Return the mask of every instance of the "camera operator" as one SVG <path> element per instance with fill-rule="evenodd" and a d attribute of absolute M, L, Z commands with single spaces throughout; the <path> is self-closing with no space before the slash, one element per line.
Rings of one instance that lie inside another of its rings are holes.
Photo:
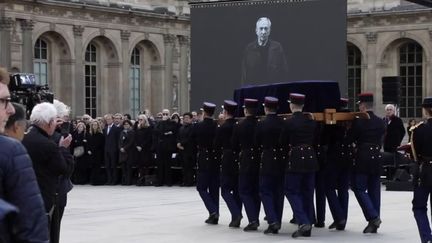
<path fill-rule="evenodd" d="M 32 124 L 24 138 L 23 143 L 26 148 L 33 162 L 33 166 L 36 173 L 36 177 L 43 197 L 46 212 L 49 217 L 50 223 L 49 227 L 51 236 L 59 234 L 60 217 L 58 191 L 60 185 L 59 180 L 61 175 L 68 176 L 71 172 L 74 166 L 65 159 L 63 155 L 69 152 L 68 148 L 73 138 L 69 135 L 66 137 L 61 137 L 58 144 L 50 139 L 58 125 L 58 114 L 54 105 L 46 102 L 35 105 L 30 116 L 30 120 Z M 50 243 L 56 242 L 54 237 Z"/>
<path fill-rule="evenodd" d="M 40 191 L 37 184 L 34 171 L 32 167 L 32 162 L 21 143 L 17 140 L 0 135 L 0 199 L 18 208 L 19 212 L 9 221 L 0 220 L 0 242 L 33 242 L 35 243 L 48 242 L 48 231 L 47 220 Z M 0 134 L 3 134 L 6 122 L 10 116 L 14 114 L 14 108 L 10 101 L 10 93 L 8 88 L 9 76 L 6 70 L 0 67 Z"/>

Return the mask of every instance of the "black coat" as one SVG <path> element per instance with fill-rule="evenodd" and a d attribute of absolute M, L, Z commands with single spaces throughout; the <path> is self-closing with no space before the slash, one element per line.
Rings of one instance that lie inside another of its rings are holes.
<path fill-rule="evenodd" d="M 87 142 L 88 142 L 87 138 L 87 134 L 83 132 L 79 133 L 77 131 L 73 132 L 72 137 L 71 150 L 74 151 L 74 149 L 80 146 L 83 146 L 84 150 L 84 154 L 82 156 L 78 157 L 75 158 L 75 167 L 79 169 L 83 169 L 88 168 L 90 167 L 90 163 L 88 155 L 88 146 Z"/>
<path fill-rule="evenodd" d="M 419 160 L 422 161 L 432 161 L 432 146 L 431 148 L 432 140 L 432 118 L 430 118 L 424 123 L 419 125 L 414 129 L 413 134 L 413 143 Z"/>
<path fill-rule="evenodd" d="M 294 112 L 291 119 L 287 120 L 285 124 L 283 132 L 281 135 L 282 144 L 289 144 L 291 149 L 286 168 L 286 172 L 303 173 L 314 172 L 318 170 L 318 163 L 315 151 L 313 146 L 315 141 L 316 125 L 315 121 L 305 117 L 302 112 Z"/>
<path fill-rule="evenodd" d="M 403 122 L 400 118 L 396 116 L 392 116 L 389 120 L 384 120 L 387 122 L 386 131 L 384 138 L 384 151 L 389 152 L 395 152 L 397 148 L 398 147 L 399 147 L 405 135 L 405 128 Z"/>
<path fill-rule="evenodd" d="M 284 153 L 282 146 L 279 139 L 283 129 L 284 125 L 283 119 L 274 114 L 267 115 L 262 121 L 258 122 L 255 134 L 256 145 L 259 146 L 262 151 L 261 158 L 261 165 L 260 175 L 279 175 L 283 174 L 285 167 L 285 162 L 283 157 Z"/>
<path fill-rule="evenodd" d="M 64 195 L 71 191 L 73 187 L 73 185 L 70 178 L 71 178 L 75 166 L 75 162 L 73 156 L 70 151 L 71 150 L 64 149 L 66 150 L 61 150 L 61 153 L 67 164 L 72 165 L 72 167 L 69 171 L 69 173 L 65 175 L 61 175 L 59 181 L 59 185 L 58 192 L 60 195 Z M 57 130 L 51 137 L 51 139 L 56 143 L 54 144 L 58 144 L 62 136 Z"/>
<path fill-rule="evenodd" d="M 215 136 L 215 147 L 218 152 L 222 154 L 221 161 L 221 171 L 223 175 L 233 175 L 238 174 L 238 160 L 237 153 L 233 152 L 232 139 L 233 129 L 236 122 L 234 118 L 226 119 L 222 125 L 217 128 Z"/>
<path fill-rule="evenodd" d="M 155 146 L 155 150 L 157 151 L 161 151 L 169 153 L 174 153 L 176 150 L 178 128 L 178 124 L 170 120 L 165 120 L 167 121 L 161 121 L 157 123 L 154 129 L 153 146 Z"/>
<path fill-rule="evenodd" d="M 242 174 L 255 175 L 259 173 L 260 161 L 260 153 L 255 143 L 255 132 L 257 124 L 257 118 L 253 116 L 248 116 L 234 126 L 232 140 L 232 145 L 234 150 L 240 153 L 239 156 L 239 173 Z"/>
<path fill-rule="evenodd" d="M 119 162 L 124 162 L 131 163 L 135 161 L 135 153 L 136 149 L 135 144 L 135 131 L 131 129 L 129 130 L 123 130 L 120 134 L 118 145 L 119 153 L 120 157 Z M 121 148 L 123 148 L 125 152 L 121 152 Z"/>
<path fill-rule="evenodd" d="M 220 169 L 220 165 L 218 161 L 218 155 L 216 152 L 214 145 L 214 141 L 217 125 L 217 124 L 213 119 L 209 118 L 204 118 L 202 121 L 194 125 L 192 137 L 194 142 L 197 146 L 198 152 L 197 158 L 198 166 L 198 171 L 205 171 L 218 172 Z"/>
<path fill-rule="evenodd" d="M 87 156 L 90 163 L 92 167 L 99 167 L 102 165 L 104 149 L 104 136 L 102 133 L 98 133 L 90 134 L 90 132 L 87 136 Z"/>
<path fill-rule="evenodd" d="M 121 127 L 117 127 L 113 123 L 109 133 L 108 132 L 108 126 L 106 126 L 103 130 L 103 132 L 105 140 L 104 152 L 107 153 L 111 154 L 113 157 L 117 157 L 118 155 L 118 144 L 120 133 L 122 130 L 122 128 Z"/>
<path fill-rule="evenodd" d="M 10 203 L 19 208 L 19 212 L 15 217 L 13 228 L 15 228 L 16 233 L 12 242 L 48 242 L 48 224 L 43 201 L 36 178 L 35 172 L 32 167 L 32 162 L 24 147 L 19 141 L 0 135 L 0 197 Z M 0 224 L 0 228 L 12 228 L 12 225 Z M 2 234 L 0 239 L 7 236 Z"/>
<path fill-rule="evenodd" d="M 192 137 L 194 125 L 192 124 L 186 124 L 182 126 L 181 126 L 179 130 L 177 138 L 177 142 L 181 144 L 182 147 L 183 145 L 184 150 L 181 151 L 183 155 L 184 154 L 192 154 L 196 153 L 196 145 L 195 145 L 193 140 Z"/>
<path fill-rule="evenodd" d="M 135 130 L 135 146 L 139 146 L 143 149 L 140 151 L 137 150 L 137 164 L 139 167 L 146 166 L 150 166 L 151 164 L 151 156 L 152 152 L 151 150 L 152 146 L 153 132 L 153 128 L 151 127 L 148 127 L 144 128 L 139 128 Z"/>
<path fill-rule="evenodd" d="M 29 129 L 22 142 L 26 148 L 32 160 L 38 183 L 44 202 L 46 211 L 49 212 L 52 206 L 56 204 L 56 195 L 59 184 L 59 176 L 64 175 L 69 175 L 73 169 L 73 164 L 67 163 L 62 155 L 62 152 L 68 152 L 68 149 L 60 147 L 51 140 L 46 132 L 33 124 Z"/>
<path fill-rule="evenodd" d="M 382 142 L 383 137 L 385 132 L 385 125 L 381 118 L 377 117 L 372 111 L 367 111 L 371 119 L 356 119 L 353 121 L 352 128 L 348 135 L 347 141 L 350 143 L 356 143 L 357 151 L 355 155 L 355 159 L 353 167 L 354 171 L 358 173 L 371 174 L 379 174 L 381 170 L 382 156 L 380 150 Z"/>

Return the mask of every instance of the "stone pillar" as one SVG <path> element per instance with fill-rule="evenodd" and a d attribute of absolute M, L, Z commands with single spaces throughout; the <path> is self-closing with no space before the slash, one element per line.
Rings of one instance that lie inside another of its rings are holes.
<path fill-rule="evenodd" d="M 11 68 L 11 47 L 10 49 L 11 43 L 10 44 L 11 35 L 11 31 L 13 22 L 12 18 L 0 18 L 0 65 L 6 67 L 9 71 Z"/>
<path fill-rule="evenodd" d="M 121 30 L 120 36 L 121 34 L 122 56 L 123 61 L 122 66 L 122 79 L 119 85 L 119 93 L 124 95 L 120 95 L 120 108 L 121 112 L 131 114 L 130 94 L 129 83 L 129 70 L 130 58 L 131 60 L 129 53 L 129 40 L 131 33 L 130 31 L 126 30 Z"/>
<path fill-rule="evenodd" d="M 21 22 L 22 36 L 22 44 L 23 42 L 22 49 L 22 72 L 31 73 L 33 73 L 33 50 L 34 48 L 32 38 L 32 31 L 34 26 L 34 22 L 31 20 L 22 20 Z"/>
<path fill-rule="evenodd" d="M 179 111 L 182 113 L 189 111 L 189 107 L 190 101 L 189 92 L 188 69 L 188 60 L 189 62 L 188 54 L 188 50 L 190 41 L 188 36 L 178 36 L 179 37 L 180 51 L 180 61 L 179 94 Z"/>
<path fill-rule="evenodd" d="M 367 41 L 367 51 L 366 56 L 368 68 L 367 69 L 366 76 L 364 80 L 366 82 L 362 86 L 362 92 L 374 92 L 375 107 L 376 109 L 377 104 L 381 102 L 381 94 L 377 94 L 377 87 L 378 83 L 381 84 L 381 82 L 377 82 L 377 55 L 376 57 L 377 49 L 377 42 L 378 34 L 375 32 L 370 32 L 365 34 Z"/>
<path fill-rule="evenodd" d="M 84 85 L 84 66 L 82 36 L 84 29 L 84 27 L 80 25 L 74 25 L 73 28 L 75 47 L 74 45 L 75 58 L 74 77 L 72 87 L 72 107 L 74 116 L 79 116 L 85 114 L 85 108 L 84 104 L 85 98 L 84 94 L 85 90 Z"/>
<path fill-rule="evenodd" d="M 174 42 L 176 39 L 175 35 L 167 34 L 165 36 L 164 34 L 165 54 L 165 71 L 164 75 L 163 92 L 164 95 L 163 100 L 163 107 L 166 108 L 170 109 L 172 104 L 173 98 L 173 84 L 172 80 L 173 72 L 173 54 Z"/>

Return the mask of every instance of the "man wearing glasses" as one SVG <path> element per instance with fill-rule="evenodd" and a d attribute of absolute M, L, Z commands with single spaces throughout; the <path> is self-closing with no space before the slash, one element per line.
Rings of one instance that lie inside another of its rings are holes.
<path fill-rule="evenodd" d="M 13 218 L 6 223 L 0 220 L 0 242 L 48 242 L 48 226 L 41 194 L 36 179 L 35 173 L 32 167 L 32 162 L 21 143 L 17 140 L 0 135 L 0 189 L 0 198 L 15 206 L 19 209 L 19 213 Z M 3 68 L 0 67 L 0 134 L 4 134 L 5 126 L 8 119 L 15 111 L 10 100 L 10 93 L 8 88 L 9 78 L 8 72 Z M 14 233 L 9 231 L 14 228 Z"/>

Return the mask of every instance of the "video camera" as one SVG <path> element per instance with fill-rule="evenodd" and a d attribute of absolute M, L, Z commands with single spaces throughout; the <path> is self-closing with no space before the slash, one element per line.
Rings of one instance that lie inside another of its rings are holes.
<path fill-rule="evenodd" d="M 26 110 L 27 117 L 28 119 L 32 110 L 35 105 L 44 102 L 48 102 L 53 103 L 54 98 L 54 94 L 50 91 L 48 85 L 38 85 L 36 81 L 36 77 L 34 74 L 24 73 L 18 73 L 10 75 L 9 89 L 11 93 L 11 98 L 13 102 L 19 103 L 25 106 Z"/>

